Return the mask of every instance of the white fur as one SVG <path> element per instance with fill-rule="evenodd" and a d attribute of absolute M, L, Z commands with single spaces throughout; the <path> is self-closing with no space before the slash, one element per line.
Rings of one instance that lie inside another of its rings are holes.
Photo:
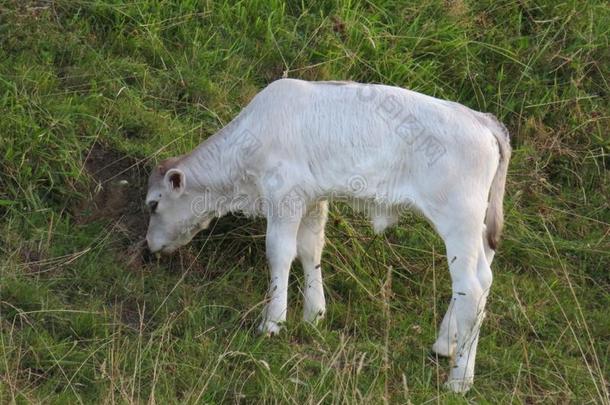
<path fill-rule="evenodd" d="M 260 329 L 266 333 L 277 333 L 286 319 L 288 276 L 292 261 L 299 256 L 305 272 L 303 319 L 313 322 L 325 314 L 325 302 L 320 265 L 329 199 L 341 199 L 349 202 L 368 214 L 377 233 L 396 222 L 404 209 L 416 209 L 426 217 L 445 241 L 454 294 L 433 349 L 440 354 L 456 357 L 447 385 L 453 391 L 464 392 L 472 386 L 478 332 L 492 278 L 490 266 L 493 253 L 485 239 L 486 212 L 491 191 L 501 203 L 510 148 L 502 126 L 493 118 L 460 105 L 396 87 L 335 82 L 312 82 L 284 79 L 272 83 L 257 95 L 235 120 L 188 155 L 174 162 L 169 172 L 182 175 L 182 182 L 151 180 L 147 201 L 158 201 L 157 211 L 151 218 L 147 238 L 151 250 L 169 252 L 186 243 L 214 217 L 235 211 L 267 218 L 266 248 L 270 271 L 270 287 Z M 495 233 L 501 225 L 501 207 L 490 206 Z"/>

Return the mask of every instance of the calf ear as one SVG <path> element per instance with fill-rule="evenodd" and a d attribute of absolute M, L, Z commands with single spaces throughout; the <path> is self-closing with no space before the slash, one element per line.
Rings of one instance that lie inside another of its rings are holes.
<path fill-rule="evenodd" d="M 186 184 L 185 173 L 178 169 L 172 168 L 165 173 L 165 182 L 167 188 L 173 196 L 177 197 L 183 194 Z"/>

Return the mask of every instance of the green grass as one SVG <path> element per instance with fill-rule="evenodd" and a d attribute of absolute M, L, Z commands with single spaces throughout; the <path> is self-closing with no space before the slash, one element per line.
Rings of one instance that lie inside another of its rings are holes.
<path fill-rule="evenodd" d="M 7 0 L 0 6 L 0 402 L 314 403 L 447 402 L 607 403 L 610 366 L 610 209 L 609 205 L 610 9 L 606 1 L 408 1 L 228 2 L 222 1 Z M 101 150 L 131 176 L 130 204 L 140 205 L 147 171 L 158 159 L 186 152 L 226 124 L 264 85 L 283 76 L 315 80 L 342 79 L 398 85 L 494 113 L 510 128 L 514 150 L 507 188 L 505 238 L 493 266 L 495 280 L 479 345 L 475 388 L 464 397 L 450 394 L 441 388 L 449 365 L 430 356 L 430 348 L 451 291 L 442 242 L 421 218 L 409 216 L 385 235 L 374 237 L 365 219 L 336 205 L 332 211 L 323 263 L 328 304 L 328 316 L 317 328 L 299 322 L 301 269 L 294 265 L 287 330 L 270 340 L 254 334 L 267 282 L 263 222 L 227 217 L 173 257 L 158 262 L 141 260 L 131 247 L 142 235 L 141 213 L 108 203 L 117 189 L 110 167 L 102 180 L 83 163 Z"/>

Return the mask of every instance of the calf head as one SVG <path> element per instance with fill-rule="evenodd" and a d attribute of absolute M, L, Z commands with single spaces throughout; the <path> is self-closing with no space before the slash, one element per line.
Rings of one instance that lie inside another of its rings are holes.
<path fill-rule="evenodd" d="M 151 252 L 171 253 L 180 247 L 190 242 L 195 235 L 201 230 L 207 228 L 214 215 L 204 212 L 197 208 L 198 201 L 203 198 L 202 193 L 193 187 L 189 187 L 189 180 L 185 172 L 180 167 L 180 158 L 172 158 L 163 162 L 153 170 L 149 179 L 146 203 L 150 212 L 150 219 L 146 237 L 147 243 Z"/>

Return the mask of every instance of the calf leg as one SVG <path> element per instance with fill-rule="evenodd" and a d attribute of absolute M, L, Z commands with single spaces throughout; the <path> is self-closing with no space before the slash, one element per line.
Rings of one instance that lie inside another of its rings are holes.
<path fill-rule="evenodd" d="M 453 357 L 455 353 L 455 349 L 457 341 L 457 329 L 454 308 L 452 305 L 454 299 L 452 299 L 441 323 L 437 339 L 431 348 L 434 352 L 442 356 L 449 357 Z M 489 249 L 485 236 L 482 240 L 481 248 L 479 252 L 477 266 L 477 277 L 484 292 L 485 300 L 487 296 L 492 282 L 492 275 L 490 267 L 495 252 L 490 247 Z"/>
<path fill-rule="evenodd" d="M 475 360 L 480 326 L 484 317 L 484 309 L 488 290 L 491 283 L 491 271 L 484 252 L 479 232 L 463 227 L 461 229 L 451 232 L 445 239 L 452 282 L 452 301 L 450 306 L 451 316 L 455 316 L 456 331 L 455 362 L 450 372 L 447 385 L 453 392 L 465 392 L 471 387 L 474 377 Z M 485 283 L 480 282 L 485 279 Z"/>
<path fill-rule="evenodd" d="M 304 272 L 305 280 L 303 290 L 304 297 L 303 320 L 310 322 L 315 322 L 324 316 L 326 308 L 321 269 L 321 259 L 324 242 L 324 228 L 326 223 L 328 210 L 328 204 L 325 200 L 317 203 L 309 209 L 300 224 L 297 239 L 297 253 L 301 262 Z"/>
<path fill-rule="evenodd" d="M 299 226 L 299 221 L 294 218 L 273 218 L 268 218 L 266 238 L 266 252 L 270 270 L 270 284 L 266 306 L 263 312 L 263 320 L 258 329 L 264 333 L 273 334 L 278 333 L 281 328 L 281 324 L 286 320 L 287 306 L 287 295 L 289 275 L 291 264 L 296 255 L 296 245 L 297 233 Z"/>

